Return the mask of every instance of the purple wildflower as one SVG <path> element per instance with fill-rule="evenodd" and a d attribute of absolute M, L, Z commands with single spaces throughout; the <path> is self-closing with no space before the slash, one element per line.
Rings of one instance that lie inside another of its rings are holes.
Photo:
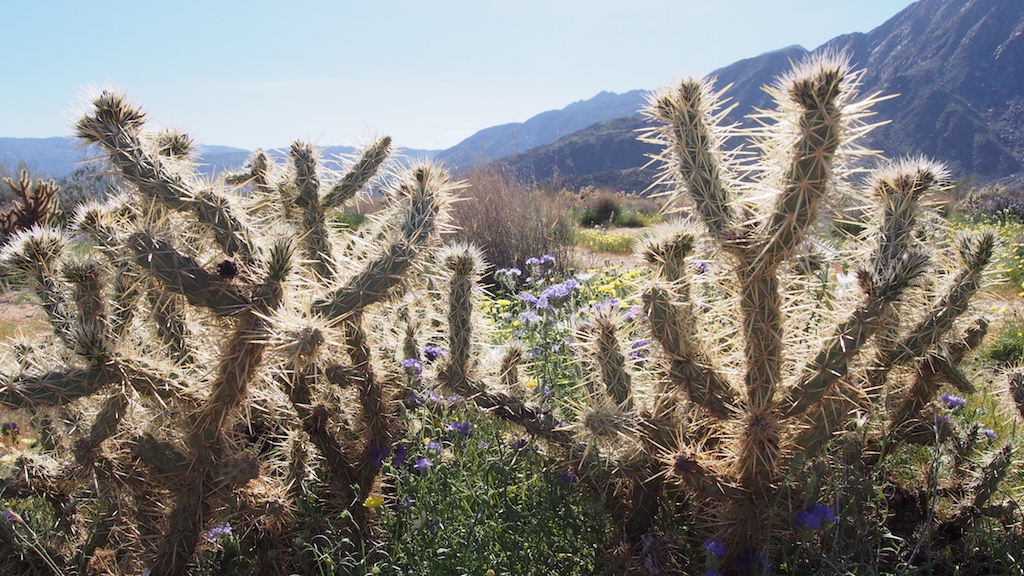
<path fill-rule="evenodd" d="M 708 262 L 704 261 L 698 259 L 694 261 L 694 266 L 699 274 L 706 274 L 711 272 L 711 267 Z"/>
<path fill-rule="evenodd" d="M 438 358 L 447 355 L 447 351 L 441 347 L 431 344 L 427 344 L 423 350 L 424 357 L 429 364 Z"/>
<path fill-rule="evenodd" d="M 967 403 L 965 398 L 950 394 L 947 393 L 940 396 L 940 400 L 950 409 L 955 409 L 966 405 Z"/>
<path fill-rule="evenodd" d="M 520 438 L 511 444 L 511 450 L 519 450 L 523 448 L 528 444 L 528 440 L 524 438 Z"/>
<path fill-rule="evenodd" d="M 643 319 L 647 316 L 643 313 L 641 306 L 635 305 L 630 307 L 624 317 L 625 321 L 631 321 L 639 319 Z"/>
<path fill-rule="evenodd" d="M 720 559 L 725 556 L 727 550 L 725 544 L 718 540 L 710 539 L 703 544 L 706 552 L 710 555 Z"/>
<path fill-rule="evenodd" d="M 398 444 L 395 448 L 394 455 L 392 461 L 392 465 L 396 468 L 402 467 L 405 463 L 407 459 L 408 455 L 408 449 L 402 444 Z"/>
<path fill-rule="evenodd" d="M 218 525 L 213 528 L 204 534 L 203 538 L 209 542 L 216 542 L 232 535 L 232 529 L 230 525 Z"/>
<path fill-rule="evenodd" d="M 548 264 L 554 264 L 555 260 L 554 256 L 550 254 L 546 254 L 540 258 L 539 263 L 543 265 Z"/>
<path fill-rule="evenodd" d="M 435 392 L 431 390 L 426 393 L 427 400 L 430 404 L 435 405 L 440 403 L 441 399 L 439 395 Z"/>
<path fill-rule="evenodd" d="M 520 320 L 528 323 L 532 323 L 539 322 L 541 319 L 537 312 L 533 310 L 528 310 L 520 313 Z"/>
<path fill-rule="evenodd" d="M 557 481 L 560 484 L 575 484 L 578 480 L 578 475 L 568 471 L 563 473 Z"/>
<path fill-rule="evenodd" d="M 415 470 L 422 473 L 429 469 L 433 465 L 430 459 L 423 457 L 425 458 L 419 458 L 413 466 Z"/>
<path fill-rule="evenodd" d="M 2 425 L 2 436 L 10 436 L 14 437 L 18 436 L 20 431 L 19 426 L 16 422 L 4 422 Z"/>
<path fill-rule="evenodd" d="M 994 440 L 998 437 L 994 430 L 988 429 L 980 429 L 979 432 L 984 435 L 990 439 Z"/>
<path fill-rule="evenodd" d="M 481 440 L 477 445 L 477 449 L 485 449 L 489 447 L 489 443 L 486 441 Z"/>
<path fill-rule="evenodd" d="M 551 387 L 549 386 L 544 386 L 543 392 L 545 399 L 552 399 L 553 396 Z"/>
<path fill-rule="evenodd" d="M 390 447 L 386 445 L 375 445 L 370 447 L 368 454 L 368 461 L 374 468 L 378 468 L 382 465 L 384 460 L 389 456 L 390 451 Z"/>
<path fill-rule="evenodd" d="M 425 448 L 428 450 L 433 450 L 439 455 L 442 453 L 443 449 L 442 445 L 436 441 L 431 441 L 425 444 Z"/>
<path fill-rule="evenodd" d="M 423 363 L 417 359 L 413 358 L 408 358 L 402 361 L 402 365 L 406 370 L 409 373 L 421 374 L 423 369 Z"/>
<path fill-rule="evenodd" d="M 440 525 L 440 521 L 436 520 L 432 520 L 427 523 L 425 527 L 428 532 L 432 534 L 436 533 L 437 530 Z"/>
<path fill-rule="evenodd" d="M 2 515 L 6 518 L 6 520 L 13 524 L 21 523 L 24 520 L 17 513 L 9 509 L 2 511 Z"/>
<path fill-rule="evenodd" d="M 455 431 L 463 438 L 467 438 L 471 434 L 472 426 L 469 422 L 453 422 L 447 425 L 447 429 Z"/>
<path fill-rule="evenodd" d="M 825 522 L 836 522 L 838 518 L 834 511 L 828 505 L 814 504 L 796 516 L 794 524 L 797 529 L 806 528 L 812 530 L 820 530 Z"/>
<path fill-rule="evenodd" d="M 524 291 L 518 295 L 519 299 L 527 303 L 536 308 L 541 309 L 547 308 L 548 306 L 546 298 L 541 299 L 531 293 Z"/>
<path fill-rule="evenodd" d="M 397 509 L 402 510 L 400 509 L 405 509 L 415 504 L 416 500 L 412 498 L 406 498 L 400 502 L 395 505 Z"/>
<path fill-rule="evenodd" d="M 525 263 L 527 266 L 540 265 L 541 263 L 540 259 L 539 259 L 535 257 L 531 257 L 526 260 Z"/>
<path fill-rule="evenodd" d="M 423 404 L 423 400 L 419 396 L 414 393 L 409 393 L 406 397 L 404 401 L 405 406 L 410 409 L 420 408 Z"/>

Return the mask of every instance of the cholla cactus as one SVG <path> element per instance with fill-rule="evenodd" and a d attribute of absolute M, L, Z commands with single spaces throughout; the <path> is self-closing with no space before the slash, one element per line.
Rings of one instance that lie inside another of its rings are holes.
<path fill-rule="evenodd" d="M 56 195 L 60 188 L 53 180 L 44 181 L 40 179 L 33 185 L 27 170 L 22 170 L 18 182 L 8 178 L 4 178 L 3 182 L 12 192 L 18 196 L 14 206 L 0 214 L 0 238 L 5 239 L 20 231 L 28 229 L 37 224 L 47 224 L 56 218 L 59 213 L 56 201 Z"/>
<path fill-rule="evenodd" d="M 632 573 L 674 573 L 671 540 L 657 530 L 666 489 L 689 491 L 706 535 L 723 558 L 717 569 L 724 573 L 764 573 L 769 565 L 768 541 L 794 527 L 791 510 L 806 510 L 808 525 L 834 519 L 834 511 L 782 482 L 858 416 L 884 420 L 898 441 L 937 441 L 931 401 L 944 383 L 966 391 L 970 380 L 956 367 L 984 334 L 984 322 L 971 329 L 960 325 L 993 251 L 993 233 L 959 237 L 949 248 L 957 261 L 929 249 L 921 198 L 945 183 L 943 167 L 919 159 L 894 162 L 875 172 L 868 195 L 875 197 L 877 224 L 829 257 L 816 241 L 822 205 L 841 206 L 838 196 L 862 200 L 843 178 L 845 161 L 865 155 L 854 144 L 870 127 L 863 122 L 876 98 L 856 100 L 857 75 L 839 58 L 828 57 L 805 63 L 771 89 L 779 109 L 763 116 L 761 129 L 746 134 L 762 152 L 755 162 L 723 148 L 733 132 L 720 125 L 725 113 L 709 81 L 687 80 L 654 96 L 646 114 L 659 125 L 644 137 L 664 147 L 665 179 L 691 200 L 696 221 L 644 249 L 653 281 L 642 293 L 651 332 L 661 351 L 657 369 L 640 372 L 623 361 L 613 312 L 598 313 L 585 337 L 595 378 L 585 381 L 587 401 L 570 425 L 513 395 L 488 389 L 469 352 L 472 282 L 480 267 L 468 249 L 450 256 L 449 316 L 451 356 L 438 375 L 443 386 L 475 400 L 478 405 L 551 441 L 578 475 L 600 491 L 633 554 Z M 854 270 L 860 297 L 832 296 L 828 265 Z M 690 259 L 699 251 L 713 253 L 714 271 L 701 277 L 698 294 Z M 507 375 L 495 379 L 510 391 Z"/>
<path fill-rule="evenodd" d="M 82 573 L 104 548 L 132 544 L 118 561 L 124 573 L 185 574 L 204 533 L 216 520 L 240 522 L 270 543 L 280 539 L 294 495 L 304 493 L 307 440 L 320 452 L 335 507 L 352 512 L 355 537 L 365 537 L 369 522 L 361 501 L 373 488 L 380 462 L 373 452 L 387 446 L 396 427 L 387 382 L 374 373 L 372 354 L 360 320 L 403 281 L 443 229 L 450 185 L 447 173 L 431 164 L 415 167 L 390 182 L 390 212 L 372 232 L 375 245 L 352 251 L 356 238 L 340 238 L 328 215 L 362 189 L 376 174 L 390 151 L 388 138 L 369 147 L 361 160 L 321 197 L 315 149 L 299 142 L 292 147 L 292 170 L 277 170 L 261 152 L 252 159 L 250 174 L 231 178 L 237 184 L 253 183 L 255 189 L 243 195 L 199 179 L 191 161 L 191 142 L 185 135 L 144 133 L 145 116 L 121 96 L 104 92 L 76 125 L 79 137 L 102 148 L 112 166 L 134 189 L 131 194 L 102 205 L 83 206 L 74 220 L 75 235 L 51 228 L 35 228 L 20 234 L 5 251 L 6 262 L 26 275 L 64 349 L 45 359 L 26 354 L 16 371 L 3 376 L 0 403 L 12 409 L 44 410 L 48 407 L 74 407 L 93 421 L 70 449 L 56 449 L 41 459 L 63 466 L 63 472 L 33 472 L 32 459 L 23 459 L 7 488 L 60 501 L 79 489 L 96 502 L 95 513 L 67 519 L 89 535 L 75 553 L 58 559 Z M 293 443 L 291 463 L 262 459 L 248 439 L 259 420 L 271 434 L 259 442 Z M 324 397 L 351 394 L 360 410 L 357 422 L 346 430 L 347 415 Z M 294 258 L 293 236 L 304 259 Z"/>

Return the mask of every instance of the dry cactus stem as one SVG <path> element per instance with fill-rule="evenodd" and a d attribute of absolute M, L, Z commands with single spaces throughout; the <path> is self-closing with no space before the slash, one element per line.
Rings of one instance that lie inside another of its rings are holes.
<path fill-rule="evenodd" d="M 37 224 L 46 224 L 54 220 L 59 214 L 56 199 L 56 195 L 60 188 L 53 180 L 44 181 L 40 179 L 33 185 L 27 170 L 22 170 L 18 182 L 8 178 L 4 178 L 3 182 L 18 198 L 12 208 L 0 214 L 0 239 L 7 239 L 17 232 L 28 229 Z"/>
<path fill-rule="evenodd" d="M 15 475 L 5 481 L 5 491 L 42 495 L 56 503 L 71 500 L 91 503 L 66 512 L 69 535 L 68 550 L 55 558 L 68 570 L 100 570 L 97 558 L 113 557 L 104 551 L 121 548 L 113 572 L 167 575 L 186 574 L 205 533 L 217 524 L 232 521 L 262 555 L 272 548 L 296 570 L 303 571 L 286 531 L 295 496 L 305 493 L 308 441 L 321 453 L 331 507 L 352 513 L 354 539 L 366 537 L 370 524 L 360 500 L 373 488 L 379 467 L 373 454 L 398 427 L 388 382 L 377 376 L 362 319 L 412 273 L 444 227 L 448 193 L 454 188 L 446 172 L 432 165 L 417 166 L 388 180 L 389 210 L 369 232 L 372 244 L 330 226 L 329 213 L 361 190 L 379 170 L 391 150 L 388 138 L 373 144 L 336 183 L 321 190 L 314 147 L 296 142 L 290 169 L 278 169 L 261 151 L 251 160 L 249 173 L 228 178 L 237 185 L 252 184 L 248 189 L 231 188 L 201 180 L 193 165 L 191 140 L 182 135 L 144 132 L 145 116 L 119 95 L 104 92 L 76 126 L 80 138 L 101 148 L 112 168 L 134 191 L 104 204 L 81 207 L 69 231 L 37 227 L 19 234 L 4 252 L 5 261 L 25 275 L 52 326 L 57 341 L 48 356 L 27 352 L 1 377 L 0 404 L 18 411 L 74 410 L 84 418 L 73 443 L 20 461 Z M 341 404 L 324 399 L 352 395 L 358 416 L 352 424 Z M 270 450 L 267 445 L 290 443 L 290 449 Z"/>

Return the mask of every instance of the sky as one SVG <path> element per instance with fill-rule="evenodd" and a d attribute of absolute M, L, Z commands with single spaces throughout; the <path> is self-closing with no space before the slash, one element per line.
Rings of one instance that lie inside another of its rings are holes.
<path fill-rule="evenodd" d="M 199 143 L 253 149 L 282 147 L 299 138 L 323 146 L 366 143 L 370 138 L 388 135 L 402 148 L 437 150 L 449 148 L 482 128 L 524 120 L 606 91 L 620 92 L 671 85 L 686 76 L 701 76 L 735 61 L 796 44 L 812 49 L 838 35 L 872 30 L 910 4 L 911 0 L 298 0 L 227 2 L 215 0 L 101 0 L 21 0 L 7 3 L 0 24 L 0 51 L 6 58 L 0 73 L 0 137 L 71 136 L 73 120 L 87 108 L 88 98 L 102 89 L 119 90 L 147 113 L 152 128 L 167 127 L 187 132 Z"/>

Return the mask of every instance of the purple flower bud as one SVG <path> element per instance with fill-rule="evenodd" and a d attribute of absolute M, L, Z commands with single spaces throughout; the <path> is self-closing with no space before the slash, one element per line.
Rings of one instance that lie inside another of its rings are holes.
<path fill-rule="evenodd" d="M 418 472 L 422 473 L 429 469 L 433 464 L 429 459 L 424 457 L 417 460 L 413 467 Z"/>
<path fill-rule="evenodd" d="M 726 554 L 727 550 L 725 544 L 717 540 L 711 539 L 702 544 L 708 554 L 717 558 L 723 558 Z"/>
<path fill-rule="evenodd" d="M 410 373 L 421 374 L 423 369 L 423 363 L 417 359 L 413 358 L 408 358 L 402 361 L 402 366 Z"/>
<path fill-rule="evenodd" d="M 962 397 L 946 393 L 940 396 L 940 400 L 946 404 L 947 408 L 951 409 L 955 409 L 966 405 L 967 401 Z"/>
<path fill-rule="evenodd" d="M 396 468 L 400 468 L 405 464 L 408 454 L 408 449 L 402 444 L 398 444 L 395 448 L 395 452 L 392 461 L 392 465 Z"/>
<path fill-rule="evenodd" d="M 448 430 L 456 431 L 463 438 L 467 438 L 471 434 L 472 426 L 469 422 L 454 422 L 447 425 Z"/>
<path fill-rule="evenodd" d="M 423 354 L 428 364 L 439 358 L 447 355 L 447 351 L 440 347 L 432 344 L 428 344 L 424 347 Z"/>

